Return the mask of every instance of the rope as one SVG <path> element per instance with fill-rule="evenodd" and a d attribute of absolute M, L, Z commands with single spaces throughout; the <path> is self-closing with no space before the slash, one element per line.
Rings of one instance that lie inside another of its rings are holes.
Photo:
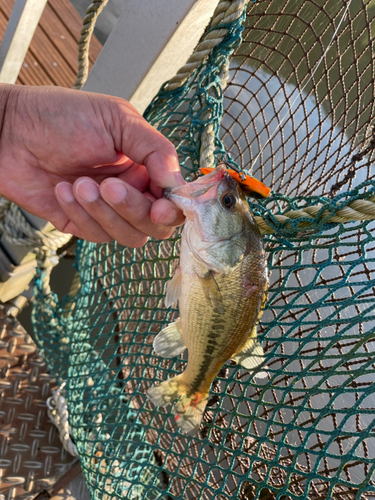
<path fill-rule="evenodd" d="M 108 0 L 93 0 L 91 5 L 87 8 L 86 14 L 83 20 L 83 25 L 79 42 L 78 53 L 78 69 L 77 78 L 73 88 L 78 90 L 82 88 L 87 79 L 89 70 L 89 46 L 97 18 L 105 6 L 108 2 Z"/>
<path fill-rule="evenodd" d="M 71 237 L 69 234 L 62 233 L 55 229 L 48 233 L 44 233 L 33 227 L 28 221 L 18 206 L 0 197 L 0 232 L 4 233 L 12 244 L 16 245 L 29 247 L 31 249 L 38 247 L 42 250 L 56 250 L 64 244 L 68 242 Z"/>
<path fill-rule="evenodd" d="M 215 130 L 214 123 L 210 122 L 205 128 L 201 135 L 200 160 L 200 167 L 213 167 L 215 162 L 215 157 L 214 153 L 215 149 Z M 220 80 L 221 92 L 223 93 L 228 81 L 229 75 L 229 59 L 227 59 L 223 65 L 219 76 Z M 207 122 L 212 118 L 212 111 L 211 109 L 203 114 L 203 120 Z"/>
<path fill-rule="evenodd" d="M 234 0 L 236 1 L 221 0 L 218 5 L 214 13 L 210 26 L 210 30 L 203 39 L 197 46 L 195 50 L 186 63 L 168 83 L 163 90 L 168 91 L 174 90 L 180 87 L 188 78 L 202 63 L 211 53 L 216 46 L 223 41 L 228 32 L 228 28 L 224 28 L 212 29 L 221 24 L 229 24 L 240 18 L 249 0 Z"/>
<path fill-rule="evenodd" d="M 366 200 L 357 199 L 350 203 L 346 206 L 338 210 L 334 216 L 330 217 L 329 216 L 331 212 L 327 210 L 321 215 L 322 219 L 327 218 L 326 223 L 341 223 L 368 220 L 375 220 L 375 195 Z M 280 214 L 274 216 L 279 223 L 283 223 L 300 218 L 306 218 L 311 219 L 311 222 L 304 220 L 298 223 L 299 228 L 305 229 L 314 224 L 315 218 L 324 205 L 313 206 L 305 207 L 304 209 L 289 211 L 282 215 Z M 255 220 L 262 234 L 272 234 L 277 231 L 267 223 L 266 220 L 259 216 L 255 216 Z"/>
<path fill-rule="evenodd" d="M 56 255 L 56 250 L 69 241 L 72 235 L 62 233 L 55 229 L 47 233 L 44 233 L 35 228 L 30 224 L 21 210 L 17 205 L 4 198 L 0 197 L 0 234 L 6 235 L 9 242 L 15 245 L 27 248 L 30 252 L 35 253 L 38 267 L 42 272 L 41 276 L 43 293 L 47 294 L 50 293 L 49 281 L 49 277 L 53 267 L 58 263 L 58 259 Z"/>
<path fill-rule="evenodd" d="M 65 381 L 56 391 L 53 391 L 52 395 L 47 401 L 47 412 L 49 417 L 53 423 L 58 429 L 60 439 L 65 450 L 73 456 L 78 456 L 78 452 L 76 447 L 70 437 L 71 433 L 71 430 L 68 419 L 69 415 L 68 412 L 66 399 L 61 395 L 61 391 L 65 385 Z"/>

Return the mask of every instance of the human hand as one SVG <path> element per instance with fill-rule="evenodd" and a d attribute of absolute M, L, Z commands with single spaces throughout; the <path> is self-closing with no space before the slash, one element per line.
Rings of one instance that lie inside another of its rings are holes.
<path fill-rule="evenodd" d="M 183 215 L 172 203 L 162 197 L 162 188 L 184 184 L 176 153 L 172 144 L 145 121 L 129 103 L 120 98 L 54 87 L 29 87 L 0 85 L 0 194 L 35 215 L 49 221 L 59 230 L 93 242 L 107 242 L 114 239 L 124 246 L 137 247 L 144 245 L 150 235 L 160 240 L 171 235 L 175 226 L 183 223 Z"/>

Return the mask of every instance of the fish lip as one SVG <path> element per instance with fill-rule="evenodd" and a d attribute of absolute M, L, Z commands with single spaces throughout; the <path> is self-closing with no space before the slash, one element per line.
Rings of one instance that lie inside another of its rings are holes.
<path fill-rule="evenodd" d="M 227 173 L 225 167 L 218 169 L 204 177 L 200 177 L 192 184 L 188 183 L 182 186 L 178 186 L 170 188 L 164 188 L 162 191 L 163 197 L 175 204 L 179 208 L 184 212 L 185 216 L 189 217 L 189 212 L 192 219 L 194 215 L 190 212 L 197 199 L 201 196 L 203 196 L 222 181 L 226 177 L 231 178 Z M 203 201 L 208 202 L 210 198 L 214 199 L 216 195 L 216 189 L 214 194 Z"/>
<path fill-rule="evenodd" d="M 176 187 L 178 188 L 165 188 L 162 192 L 164 197 L 171 202 L 178 208 L 183 211 L 183 212 L 185 216 L 187 215 L 187 211 L 191 208 L 191 200 L 189 197 L 181 196 L 178 193 L 178 189 L 180 188 Z"/>

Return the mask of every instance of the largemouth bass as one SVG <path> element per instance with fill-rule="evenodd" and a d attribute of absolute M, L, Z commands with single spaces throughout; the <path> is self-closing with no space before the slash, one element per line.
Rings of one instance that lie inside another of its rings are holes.
<path fill-rule="evenodd" d="M 168 191 L 165 196 L 183 210 L 186 220 L 182 234 L 180 264 L 168 287 L 165 301 L 167 308 L 178 300 L 180 317 L 160 332 L 153 342 L 155 352 L 162 357 L 173 357 L 188 349 L 188 363 L 184 372 L 149 389 L 147 395 L 155 405 L 161 406 L 171 403 L 179 397 L 174 409 L 177 424 L 186 434 L 195 435 L 199 428 L 208 398 L 211 383 L 225 362 L 232 359 L 255 374 L 256 369 L 264 363 L 264 355 L 256 334 L 256 326 L 260 316 L 267 286 L 267 273 L 266 258 L 261 236 L 240 185 L 221 167 L 191 183 Z"/>

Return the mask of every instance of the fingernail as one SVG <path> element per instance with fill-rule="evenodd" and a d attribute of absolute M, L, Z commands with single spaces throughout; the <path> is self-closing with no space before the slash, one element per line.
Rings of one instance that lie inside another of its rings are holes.
<path fill-rule="evenodd" d="M 186 184 L 186 182 L 180 172 L 176 172 L 175 174 L 174 172 L 174 177 L 177 184 L 177 186 L 181 186 Z"/>
<path fill-rule="evenodd" d="M 56 185 L 56 192 L 59 198 L 65 203 L 70 203 L 74 201 L 75 199 L 73 194 L 72 185 L 66 182 L 62 182 Z"/>
<path fill-rule="evenodd" d="M 176 220 L 178 216 L 178 213 L 176 209 L 172 208 L 170 208 L 165 212 L 158 218 L 157 223 L 166 226 L 173 225 Z"/>
<path fill-rule="evenodd" d="M 104 183 L 102 187 L 102 195 L 106 202 L 110 204 L 117 204 L 123 201 L 127 195 L 127 190 L 125 186 L 121 181 L 117 180 L 112 180 Z"/>
<path fill-rule="evenodd" d="M 98 199 L 99 195 L 99 190 L 97 186 L 94 182 L 90 181 L 82 180 L 77 184 L 76 189 L 79 198 L 85 202 L 93 202 Z"/>

